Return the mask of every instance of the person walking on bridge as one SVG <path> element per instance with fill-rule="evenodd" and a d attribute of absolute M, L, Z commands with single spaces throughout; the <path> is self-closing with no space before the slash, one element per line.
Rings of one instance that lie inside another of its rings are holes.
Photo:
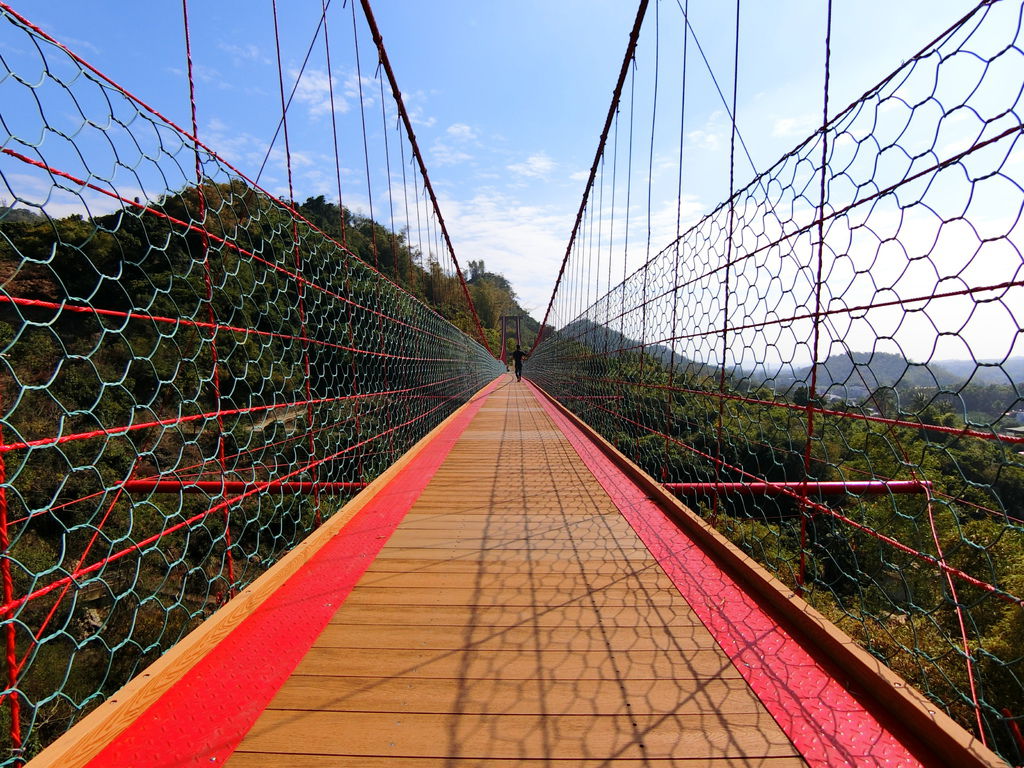
<path fill-rule="evenodd" d="M 515 349 L 512 354 L 516 379 L 517 382 L 521 381 L 523 366 L 523 361 L 527 354 L 521 350 L 519 345 L 517 344 Z"/>

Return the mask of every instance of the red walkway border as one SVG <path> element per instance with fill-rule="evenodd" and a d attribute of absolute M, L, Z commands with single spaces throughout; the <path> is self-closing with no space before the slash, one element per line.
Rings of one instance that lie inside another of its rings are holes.
<path fill-rule="evenodd" d="M 184 675 L 108 743 L 88 749 L 98 738 L 76 738 L 83 747 L 70 750 L 61 742 L 75 733 L 74 729 L 39 757 L 39 765 L 86 765 L 90 768 L 149 768 L 222 765 L 317 638 L 438 469 L 456 441 L 502 379 L 498 377 L 431 434 L 411 461 L 385 483 L 351 519 L 261 604 L 194 664 Z M 116 705 L 118 693 L 109 702 Z"/>
<path fill-rule="evenodd" d="M 806 761 L 812 766 L 893 766 L 1006 765 L 941 713 L 935 714 L 935 727 L 957 742 L 970 742 L 945 755 L 941 745 L 923 743 L 890 713 L 876 703 L 856 697 L 848 687 L 851 678 L 822 653 L 805 645 L 786 627 L 780 625 L 780 613 L 758 599 L 700 547 L 637 482 L 607 455 L 613 448 L 602 449 L 571 417 L 529 381 L 531 390 L 593 474 Z"/>

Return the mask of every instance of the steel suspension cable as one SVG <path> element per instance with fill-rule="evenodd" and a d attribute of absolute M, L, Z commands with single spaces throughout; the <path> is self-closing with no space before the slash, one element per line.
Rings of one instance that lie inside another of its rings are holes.
<path fill-rule="evenodd" d="M 636 17 L 629 38 L 619 75 L 614 89 L 610 107 L 598 143 L 596 154 L 585 185 L 581 204 L 572 229 L 563 259 L 552 290 L 552 295 L 533 346 L 539 346 L 547 327 L 547 322 L 561 282 L 563 274 L 581 225 L 589 196 L 597 173 L 598 165 L 603 154 L 612 122 L 617 112 L 622 90 L 630 64 L 633 60 L 641 29 L 649 0 L 640 0 Z"/>

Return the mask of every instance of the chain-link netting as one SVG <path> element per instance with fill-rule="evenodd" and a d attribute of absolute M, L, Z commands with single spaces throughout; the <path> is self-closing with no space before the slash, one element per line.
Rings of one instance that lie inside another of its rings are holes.
<path fill-rule="evenodd" d="M 463 331 L 478 328 L 428 188 L 381 81 L 358 76 L 368 87 L 380 85 L 379 148 L 370 141 L 366 169 L 382 167 L 376 193 L 390 203 L 390 226 L 317 197 L 301 205 L 274 198 L 192 137 L 108 80 L 7 7 L 0 6 L 0 197 L 0 436 L 0 517 L 4 674 L 1 712 L 4 766 L 36 752 L 247 585 L 504 367 Z"/>
<path fill-rule="evenodd" d="M 825 126 L 743 187 L 732 183 L 742 146 L 735 97 L 721 97 L 732 119 L 727 131 L 729 199 L 691 225 L 685 224 L 689 165 L 703 171 L 687 147 L 711 154 L 710 142 L 686 122 L 686 91 L 698 87 L 700 29 L 685 26 L 683 2 L 663 4 L 658 18 L 648 11 L 636 56 L 630 50 L 544 332 L 547 336 L 528 361 L 525 373 L 573 410 L 867 648 L 1014 764 L 1024 761 L 1024 343 L 1022 89 L 1021 2 L 983 3 L 848 108 L 828 111 L 828 17 L 825 29 Z M 676 160 L 657 143 L 668 113 L 675 119 Z M 667 167 L 679 173 L 679 188 L 657 198 Z M 612 287 L 612 263 L 622 272 L 629 260 L 640 267 Z M 668 237 L 650 248 L 668 213 Z"/>

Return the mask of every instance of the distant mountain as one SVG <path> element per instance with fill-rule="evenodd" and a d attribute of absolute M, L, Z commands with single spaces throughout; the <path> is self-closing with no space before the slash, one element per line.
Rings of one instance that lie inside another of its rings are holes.
<path fill-rule="evenodd" d="M 46 217 L 27 209 L 17 208 L 5 206 L 0 206 L 0 223 L 37 223 L 45 221 Z"/>
<path fill-rule="evenodd" d="M 831 394 L 847 398 L 861 397 L 881 387 L 890 387 L 902 390 L 921 388 L 959 389 L 966 384 L 978 386 L 991 385 L 1007 386 L 1012 383 L 1024 381 L 1024 357 L 1012 358 L 1000 365 L 969 360 L 947 360 L 924 363 L 914 363 L 897 354 L 887 353 L 855 353 L 831 356 L 818 367 L 817 388 L 822 392 L 831 389 Z M 765 376 L 765 384 L 781 390 L 810 383 L 811 367 L 806 366 L 790 371 L 781 370 L 772 375 Z"/>
<path fill-rule="evenodd" d="M 640 354 L 642 345 L 640 341 L 587 318 L 580 318 L 561 329 L 560 334 L 590 347 L 602 355 L 605 351 L 614 356 L 625 354 Z M 649 344 L 642 347 L 643 353 L 659 362 L 667 369 L 673 364 L 676 372 L 696 376 L 717 375 L 718 368 L 692 360 L 662 344 Z"/>
<path fill-rule="evenodd" d="M 877 352 L 855 352 L 830 357 L 819 365 L 817 376 L 817 392 L 848 400 L 862 400 L 878 388 L 889 387 L 903 391 L 920 388 L 958 391 L 965 386 L 1006 386 L 1024 383 L 1024 357 L 1009 358 L 1004 364 L 997 361 L 949 360 L 915 363 L 898 354 Z M 562 334 L 592 347 L 599 352 L 606 350 L 613 354 L 640 351 L 640 341 L 583 317 L 562 329 Z M 737 369 L 729 372 L 733 380 L 755 386 L 766 386 L 781 393 L 810 383 L 811 369 L 810 365 L 798 368 L 783 367 L 774 371 Z M 698 375 L 716 374 L 719 368 L 688 359 L 664 344 L 645 345 L 644 352 L 668 367 L 674 361 L 676 370 Z"/>
<path fill-rule="evenodd" d="M 936 361 L 942 368 L 956 374 L 959 381 L 965 381 L 969 376 L 971 385 L 995 385 L 1006 386 L 1012 383 L 1024 383 L 1024 357 L 1011 357 L 1004 362 L 996 360 L 944 360 Z"/>

